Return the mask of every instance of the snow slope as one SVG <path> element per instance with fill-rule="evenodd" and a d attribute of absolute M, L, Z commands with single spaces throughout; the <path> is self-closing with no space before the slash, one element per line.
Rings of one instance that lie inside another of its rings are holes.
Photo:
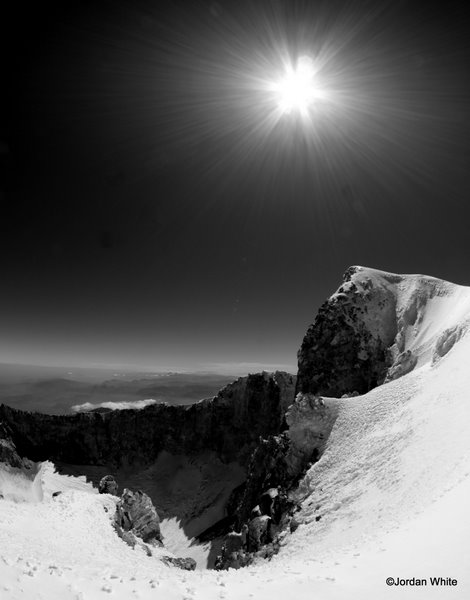
<path fill-rule="evenodd" d="M 467 365 L 470 354 L 470 289 L 422 276 L 399 276 L 362 268 L 352 278 L 361 291 L 385 285 L 396 301 L 397 335 L 395 342 L 395 366 L 407 351 L 414 356 L 407 373 L 360 397 L 339 399 L 325 398 L 325 404 L 336 407 L 338 414 L 321 459 L 308 472 L 297 493 L 302 506 L 299 516 L 301 524 L 294 534 L 286 534 L 280 553 L 275 558 L 238 571 L 218 572 L 208 571 L 184 572 L 163 565 L 157 556 L 147 557 L 140 549 L 133 550 L 114 535 L 109 519 L 113 498 L 99 495 L 79 479 L 55 475 L 47 462 L 32 481 L 11 470 L 0 475 L 0 492 L 8 486 L 9 492 L 0 503 L 0 598 L 7 600 L 128 598 L 208 599 L 268 599 L 289 597 L 298 600 L 401 599 L 470 599 L 470 523 L 467 506 L 470 495 L 470 373 Z M 386 585 L 386 577 L 423 580 L 427 585 L 416 586 Z M 430 576 L 457 579 L 457 586 L 431 586 Z M 52 489 L 64 489 L 63 494 L 53 500 Z"/>
<path fill-rule="evenodd" d="M 470 296 L 468 288 L 427 276 L 419 275 L 399 275 L 362 267 L 354 267 L 355 272 L 347 282 L 332 297 L 342 295 L 355 285 L 358 295 L 368 310 L 361 317 L 369 330 L 380 335 L 386 330 L 396 331 L 395 339 L 391 348 L 392 362 L 388 379 L 392 379 L 430 362 L 436 362 L 449 351 L 452 346 L 469 327 L 470 317 Z"/>

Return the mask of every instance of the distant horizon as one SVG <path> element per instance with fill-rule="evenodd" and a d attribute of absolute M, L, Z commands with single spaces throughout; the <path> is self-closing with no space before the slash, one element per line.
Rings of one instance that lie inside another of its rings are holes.
<path fill-rule="evenodd" d="M 297 373 L 297 366 L 285 364 L 253 363 L 227 363 L 208 365 L 196 365 L 189 367 L 172 368 L 163 366 L 158 368 L 139 364 L 114 364 L 110 363 L 96 364 L 91 363 L 73 364 L 30 362 L 15 362 L 0 360 L 0 381 L 2 376 L 1 367 L 11 367 L 69 371 L 68 375 L 73 375 L 73 371 L 90 371 L 114 372 L 116 376 L 129 374 L 156 375 L 178 374 L 199 375 L 237 375 L 241 376 L 254 373 L 265 372 L 284 371 L 293 374 Z"/>

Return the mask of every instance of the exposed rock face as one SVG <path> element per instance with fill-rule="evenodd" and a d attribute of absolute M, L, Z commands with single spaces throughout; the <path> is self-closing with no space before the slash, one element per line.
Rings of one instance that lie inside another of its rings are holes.
<path fill-rule="evenodd" d="M 390 364 L 388 350 L 393 343 L 397 334 L 396 297 L 387 285 L 381 285 L 380 281 L 365 278 L 361 283 L 361 290 L 351 278 L 360 271 L 362 267 L 351 267 L 345 272 L 343 285 L 320 308 L 314 323 L 310 326 L 304 338 L 298 354 L 298 368 L 297 391 L 335 397 L 355 391 L 362 394 L 383 383 Z M 387 274 L 388 281 L 392 283 L 400 281 L 400 276 Z"/>
<path fill-rule="evenodd" d="M 31 461 L 26 458 L 24 459 L 18 454 L 16 447 L 12 439 L 12 432 L 8 425 L 0 421 L 0 462 L 4 463 L 11 467 L 17 468 L 28 469 L 32 467 Z"/>
<path fill-rule="evenodd" d="M 250 564 L 256 556 L 268 558 L 278 551 L 280 535 L 289 528 L 292 533 L 299 526 L 293 515 L 297 507 L 289 494 L 296 486 L 309 467 L 318 460 L 323 452 L 325 445 L 338 414 L 338 400 L 318 397 L 311 394 L 298 394 L 296 400 L 289 408 L 286 414 L 287 430 L 281 434 L 262 439 L 253 453 L 248 469 L 247 479 L 242 494 L 237 490 L 237 501 L 232 501 L 228 506 L 234 514 L 234 523 L 240 533 L 233 532 L 226 536 L 222 550 L 216 561 L 216 569 L 238 568 Z M 243 539 L 244 527 L 248 535 Z"/>
<path fill-rule="evenodd" d="M 286 491 L 281 488 L 270 488 L 259 497 L 259 502 L 251 511 L 250 518 L 241 526 L 240 533 L 233 531 L 226 535 L 220 553 L 217 557 L 215 564 L 217 570 L 232 568 L 236 569 L 251 564 L 256 557 L 269 558 L 279 551 L 281 535 L 286 531 L 293 519 L 294 505 L 288 500 Z"/>
<path fill-rule="evenodd" d="M 314 396 L 310 394 L 299 394 L 286 413 L 287 430 L 281 434 L 261 439 L 252 456 L 248 468 L 247 479 L 242 493 L 236 502 L 232 502 L 230 507 L 236 515 L 236 523 L 238 527 L 247 522 L 254 507 L 259 503 L 262 514 L 274 515 L 267 509 L 268 505 L 280 515 L 285 513 L 292 508 L 283 497 L 281 492 L 276 492 L 275 499 L 268 496 L 274 493 L 274 489 L 285 492 L 298 482 L 307 469 L 320 458 L 338 413 L 337 406 L 333 400 Z"/>
<path fill-rule="evenodd" d="M 73 464 L 104 465 L 138 464 L 143 465 L 152 463 L 163 449 L 174 454 L 195 454 L 207 450 L 214 450 L 223 461 L 237 460 L 240 464 L 246 464 L 260 437 L 279 432 L 283 425 L 285 410 L 294 401 L 295 378 L 287 373 L 277 372 L 273 374 L 263 373 L 241 378 L 221 390 L 216 397 L 188 406 L 171 406 L 164 404 L 156 404 L 140 410 L 114 411 L 110 413 L 86 413 L 67 416 L 47 415 L 18 411 L 4 405 L 0 406 L 0 419 L 10 427 L 13 440 L 20 453 L 34 460 L 50 460 Z"/>
<path fill-rule="evenodd" d="M 289 436 L 285 433 L 277 436 L 271 436 L 266 439 L 261 439 L 251 458 L 248 468 L 247 480 L 241 498 L 233 510 L 236 516 L 236 523 L 238 528 L 249 521 L 253 508 L 257 506 L 263 493 L 273 487 L 289 488 L 295 478 L 295 474 L 291 471 L 288 458 L 290 450 Z"/>
<path fill-rule="evenodd" d="M 131 532 L 145 543 L 155 543 L 162 544 L 162 538 L 160 530 L 160 520 L 156 510 L 150 498 L 146 494 L 139 490 L 135 492 L 125 489 L 121 498 L 116 507 L 115 522 L 119 534 L 119 529 L 125 532 Z"/>
<path fill-rule="evenodd" d="M 294 474 L 303 472 L 320 457 L 324 450 L 325 445 L 338 415 L 338 403 L 333 399 L 317 397 L 312 394 L 299 394 L 294 402 L 289 408 L 286 414 L 286 421 L 289 427 L 288 432 L 290 443 L 288 458 L 290 472 Z"/>

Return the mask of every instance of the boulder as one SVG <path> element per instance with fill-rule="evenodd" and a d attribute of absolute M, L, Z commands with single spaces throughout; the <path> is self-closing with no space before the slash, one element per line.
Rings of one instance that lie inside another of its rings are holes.
<path fill-rule="evenodd" d="M 295 532 L 298 528 L 300 524 L 300 522 L 294 517 L 291 518 L 289 525 L 290 531 L 291 533 Z"/>
<path fill-rule="evenodd" d="M 215 570 L 226 570 L 230 568 L 234 569 L 238 569 L 250 565 L 253 561 L 253 554 L 241 549 L 241 550 L 231 553 L 228 555 L 221 555 L 217 557 L 215 564 Z"/>
<path fill-rule="evenodd" d="M 162 559 L 165 564 L 170 564 L 175 566 L 181 569 L 191 571 L 196 569 L 196 561 L 191 558 L 183 558 L 165 557 Z"/>
<path fill-rule="evenodd" d="M 228 555 L 232 553 L 237 552 L 243 548 L 246 542 L 246 534 L 244 537 L 242 533 L 233 532 L 229 532 L 225 537 L 224 542 L 223 551 Z"/>
<path fill-rule="evenodd" d="M 277 488 L 271 488 L 263 493 L 260 498 L 259 506 L 262 514 L 268 515 L 268 516 L 272 517 L 274 503 L 274 499 L 278 497 L 279 493 Z"/>
<path fill-rule="evenodd" d="M 98 488 L 100 494 L 108 494 L 117 495 L 118 489 L 118 485 L 115 479 L 112 475 L 106 475 L 100 480 Z"/>
<path fill-rule="evenodd" d="M 256 552 L 264 545 L 272 541 L 270 529 L 271 519 L 268 515 L 262 515 L 251 520 L 248 525 L 247 548 L 249 552 Z"/>
<path fill-rule="evenodd" d="M 162 546 L 162 538 L 160 530 L 160 520 L 157 512 L 149 496 L 139 490 L 134 492 L 126 488 L 123 493 L 121 499 L 117 504 L 116 509 L 115 520 L 116 526 L 126 532 L 130 531 L 136 536 L 146 543 L 156 543 Z"/>

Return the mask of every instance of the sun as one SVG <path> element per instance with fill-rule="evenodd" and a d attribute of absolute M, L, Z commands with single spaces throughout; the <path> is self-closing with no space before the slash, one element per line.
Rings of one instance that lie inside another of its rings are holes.
<path fill-rule="evenodd" d="M 285 76 L 279 81 L 273 84 L 271 88 L 276 94 L 276 98 L 278 106 L 282 113 L 288 113 L 296 112 L 306 116 L 313 105 L 316 101 L 325 98 L 325 92 L 320 86 L 315 77 L 316 74 L 313 60 L 307 56 L 301 56 L 297 61 L 296 67 L 289 65 L 286 69 Z"/>

